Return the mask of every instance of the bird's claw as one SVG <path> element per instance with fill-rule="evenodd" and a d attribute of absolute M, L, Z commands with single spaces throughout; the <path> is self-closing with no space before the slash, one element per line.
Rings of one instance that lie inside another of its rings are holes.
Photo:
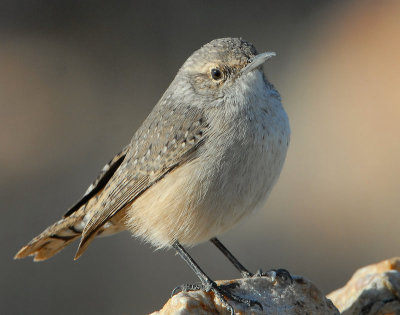
<path fill-rule="evenodd" d="M 231 315 L 234 315 L 235 313 L 234 309 L 231 304 L 229 304 L 227 300 L 230 300 L 239 303 L 247 305 L 249 307 L 258 306 L 262 311 L 264 307 L 257 301 L 248 299 L 232 294 L 229 290 L 239 287 L 239 283 L 235 282 L 225 285 L 217 285 L 214 281 L 206 284 L 187 284 L 181 285 L 175 288 L 172 292 L 171 296 L 172 296 L 182 291 L 186 292 L 191 291 L 202 290 L 206 292 L 212 291 L 217 298 L 218 298 L 228 311 L 230 311 Z"/>
<path fill-rule="evenodd" d="M 171 294 L 171 297 L 181 292 L 195 291 L 204 289 L 204 286 L 200 283 L 196 283 L 194 284 L 186 284 L 180 285 L 174 288 Z"/>
<path fill-rule="evenodd" d="M 258 270 L 254 276 L 255 277 L 261 277 L 265 276 L 271 278 L 272 281 L 278 281 L 285 282 L 290 281 L 290 283 L 293 283 L 293 279 L 290 273 L 285 269 L 279 268 L 281 269 L 272 269 L 266 272 L 264 272 L 260 269 Z"/>

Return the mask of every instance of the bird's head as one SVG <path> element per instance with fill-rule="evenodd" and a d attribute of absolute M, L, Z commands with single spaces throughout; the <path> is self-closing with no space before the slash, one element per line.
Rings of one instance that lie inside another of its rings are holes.
<path fill-rule="evenodd" d="M 220 39 L 216 39 L 205 45 L 191 55 L 180 69 L 179 74 L 185 78 L 196 94 L 213 99 L 219 99 L 223 98 L 228 94 L 244 94 L 249 88 L 253 88 L 259 86 L 265 86 L 266 82 L 262 67 L 265 61 L 276 54 L 272 52 L 267 52 L 258 54 L 253 44 L 239 38 L 224 38 Z"/>

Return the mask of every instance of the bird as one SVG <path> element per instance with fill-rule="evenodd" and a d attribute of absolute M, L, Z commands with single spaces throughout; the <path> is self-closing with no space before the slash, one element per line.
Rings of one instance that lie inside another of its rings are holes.
<path fill-rule="evenodd" d="M 263 64 L 276 54 L 272 52 L 258 53 L 253 44 L 241 38 L 220 38 L 211 41 L 197 50 L 186 60 L 165 92 L 134 135 L 130 143 L 106 165 L 78 202 L 70 208 L 62 218 L 33 239 L 16 254 L 16 259 L 34 256 L 34 262 L 48 259 L 79 238 L 80 242 L 75 256 L 76 260 L 83 254 L 95 237 L 112 234 L 126 230 L 157 248 L 174 249 L 198 276 L 202 284 L 180 286 L 177 291 L 200 289 L 213 292 L 234 315 L 234 310 L 228 300 L 233 300 L 253 306 L 258 302 L 240 298 L 229 293 L 228 288 L 216 285 L 192 258 L 185 248 L 210 241 L 228 258 L 244 277 L 253 276 L 216 237 L 235 226 L 243 219 L 263 207 L 282 170 L 290 140 L 290 129 L 288 117 L 283 107 L 280 94 L 264 75 Z"/>

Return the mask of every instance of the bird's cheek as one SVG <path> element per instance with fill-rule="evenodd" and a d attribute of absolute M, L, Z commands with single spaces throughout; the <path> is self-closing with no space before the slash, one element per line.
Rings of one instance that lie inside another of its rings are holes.
<path fill-rule="evenodd" d="M 193 82 L 192 83 L 192 87 L 195 94 L 198 95 L 208 97 L 212 97 L 217 98 L 221 97 L 221 86 L 218 85 L 213 82 L 209 81 L 205 81 L 201 82 L 197 81 Z"/>

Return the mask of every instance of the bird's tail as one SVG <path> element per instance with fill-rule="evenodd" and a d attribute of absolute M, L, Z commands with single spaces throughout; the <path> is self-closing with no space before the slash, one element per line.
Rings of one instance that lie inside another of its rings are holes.
<path fill-rule="evenodd" d="M 65 247 L 81 236 L 83 231 L 91 216 L 101 205 L 103 196 L 102 192 L 107 183 L 121 164 L 125 157 L 129 147 L 125 147 L 123 151 L 118 154 L 108 163 L 104 167 L 96 179 L 89 187 L 82 198 L 66 213 L 62 219 L 50 226 L 39 235 L 34 238 L 15 255 L 15 259 L 24 258 L 28 256 L 34 256 L 34 261 L 40 261 L 48 259 L 60 251 Z M 117 216 L 115 219 L 111 219 L 98 229 L 96 233 L 86 244 L 86 249 L 90 242 L 94 239 L 94 237 L 100 235 L 104 236 L 120 232 L 124 229 L 124 225 L 120 224 L 121 216 Z M 81 255 L 82 249 L 79 253 Z"/>
<path fill-rule="evenodd" d="M 14 259 L 20 259 L 29 256 L 34 256 L 34 261 L 40 261 L 48 259 L 60 251 L 65 247 L 80 237 L 86 223 L 85 216 L 83 215 L 65 217 L 50 226 L 40 234 L 34 238 L 15 255 Z"/>

